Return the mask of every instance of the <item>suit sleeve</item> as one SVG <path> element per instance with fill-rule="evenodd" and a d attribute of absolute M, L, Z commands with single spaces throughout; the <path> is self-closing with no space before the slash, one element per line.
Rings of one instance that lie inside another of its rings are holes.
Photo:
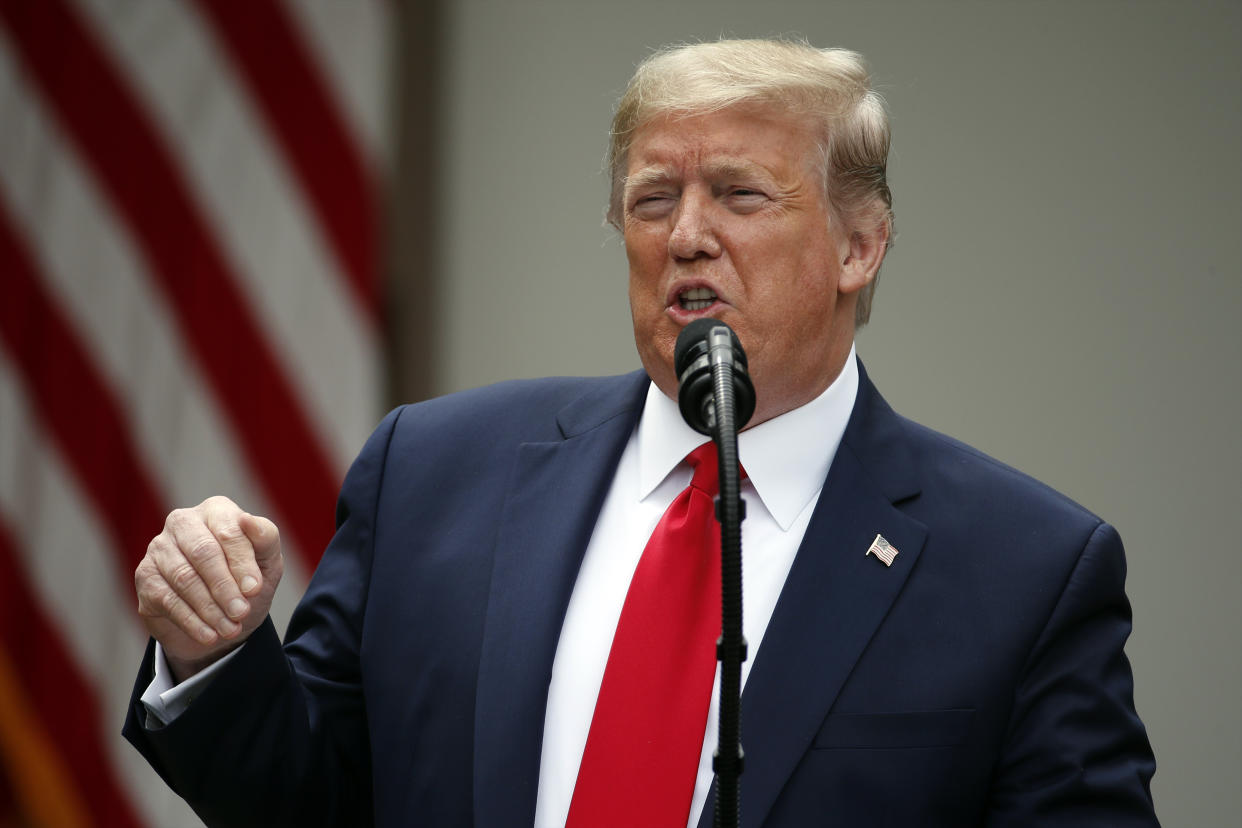
<path fill-rule="evenodd" d="M 400 409 L 390 414 L 374 433 L 349 471 L 337 507 L 337 530 L 291 620 L 284 649 L 269 618 L 184 712 L 163 729 L 148 721 L 139 696 L 150 679 L 151 645 L 138 678 L 123 732 L 165 780 L 210 827 L 363 825 L 372 823 L 370 752 L 359 655 L 374 539 L 375 506 L 382 483 L 388 447 Z"/>
<path fill-rule="evenodd" d="M 1131 610 L 1123 589 L 1126 569 L 1122 542 L 1112 526 L 1100 523 L 1089 538 L 1029 656 L 1015 699 L 1004 751 L 998 765 L 986 824 L 992 828 L 1016 826 L 1157 826 L 1148 784 L 1156 766 L 1146 734 L 1134 708 L 1132 673 L 1123 649 L 1131 628 Z"/>

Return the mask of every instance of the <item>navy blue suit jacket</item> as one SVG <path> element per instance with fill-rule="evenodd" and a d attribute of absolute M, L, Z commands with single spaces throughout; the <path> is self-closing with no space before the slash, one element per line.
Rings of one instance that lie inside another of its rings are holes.
<path fill-rule="evenodd" d="M 746 768 L 740 783 L 743 826 L 1154 826 L 1148 785 L 1155 763 L 1133 704 L 1131 673 L 1122 648 L 1131 627 L 1122 546 L 1114 529 L 1048 488 L 967 447 L 896 416 L 863 373 L 854 411 L 751 672 L 741 705 Z M 382 422 L 350 471 L 340 497 L 337 532 L 281 645 L 269 622 L 181 717 L 164 729 L 147 729 L 138 694 L 150 679 L 149 662 L 139 676 L 124 733 L 211 825 L 530 826 L 535 807 L 546 696 L 560 628 L 581 559 L 620 455 L 640 415 L 647 381 L 642 372 L 623 377 L 512 382 L 398 409 Z M 877 533 L 901 551 L 890 568 L 865 553 Z M 710 798 L 700 826 L 711 825 Z"/>

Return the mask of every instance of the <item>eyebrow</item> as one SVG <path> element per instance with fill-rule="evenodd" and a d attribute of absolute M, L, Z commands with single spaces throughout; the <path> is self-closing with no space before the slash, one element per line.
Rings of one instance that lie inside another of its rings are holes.
<path fill-rule="evenodd" d="M 763 166 L 744 160 L 722 159 L 715 161 L 709 161 L 698 166 L 701 173 L 710 179 L 751 178 L 756 176 L 771 179 L 771 175 Z M 676 177 L 670 168 L 662 166 L 653 166 L 638 171 L 626 177 L 624 182 L 623 193 L 627 195 L 634 190 L 664 184 L 672 180 Z"/>
<path fill-rule="evenodd" d="M 773 175 L 759 164 L 750 161 L 729 159 L 722 159 L 718 161 L 711 161 L 699 166 L 703 173 L 710 179 L 720 179 L 761 177 L 771 179 Z"/>
<path fill-rule="evenodd" d="M 673 176 L 667 168 L 661 167 L 648 167 L 625 177 L 623 192 L 628 195 L 632 190 L 662 184 L 672 180 Z"/>

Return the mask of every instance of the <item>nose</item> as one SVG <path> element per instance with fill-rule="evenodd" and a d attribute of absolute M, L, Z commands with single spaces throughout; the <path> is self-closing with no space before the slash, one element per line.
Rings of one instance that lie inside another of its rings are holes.
<path fill-rule="evenodd" d="M 721 254 L 721 246 L 713 220 L 713 203 L 709 195 L 697 192 L 695 188 L 687 188 L 680 197 L 674 217 L 674 225 L 668 241 L 669 254 L 675 259 L 690 260 L 702 257 L 715 258 Z"/>

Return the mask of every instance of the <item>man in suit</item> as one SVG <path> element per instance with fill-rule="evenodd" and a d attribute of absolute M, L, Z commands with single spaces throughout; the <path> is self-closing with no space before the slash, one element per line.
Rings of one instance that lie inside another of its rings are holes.
<path fill-rule="evenodd" d="M 615 767 L 615 804 L 584 813 L 579 800 L 614 643 L 646 559 L 645 545 L 693 474 L 683 458 L 703 440 L 679 420 L 672 348 L 681 328 L 704 315 L 729 323 L 748 352 L 758 407 L 739 443 L 744 482 L 747 661 L 743 699 L 743 826 L 1155 825 L 1148 784 L 1155 765 L 1134 705 L 1123 645 L 1130 627 L 1121 542 L 1110 526 L 1040 484 L 962 445 L 898 417 L 884 402 L 853 355 L 854 330 L 868 319 L 872 290 L 891 236 L 887 118 L 857 54 L 784 42 L 729 41 L 668 49 L 641 64 L 613 118 L 611 219 L 625 236 L 636 343 L 644 370 L 624 377 L 513 382 L 394 410 L 365 445 L 342 490 L 336 534 L 281 645 L 266 613 L 281 570 L 277 528 L 221 497 L 172 514 L 135 575 L 140 609 L 155 641 L 140 671 L 124 733 L 211 825 L 709 825 L 715 697 L 704 689 L 703 748 L 679 763 L 673 809 L 637 822 L 629 805 L 646 797 L 626 784 L 637 769 Z M 635 738 L 661 745 L 659 732 Z"/>

